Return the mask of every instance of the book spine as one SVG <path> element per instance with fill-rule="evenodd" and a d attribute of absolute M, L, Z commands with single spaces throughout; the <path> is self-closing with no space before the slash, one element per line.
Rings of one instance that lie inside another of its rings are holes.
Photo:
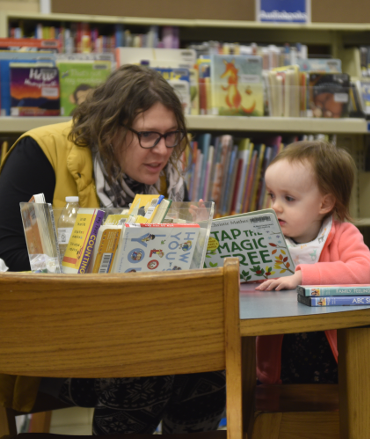
<path fill-rule="evenodd" d="M 297 292 L 299 295 L 311 297 L 312 296 L 352 296 L 359 295 L 363 296 L 370 295 L 370 285 L 362 286 L 343 286 L 337 285 L 339 286 L 297 286 Z"/>
<path fill-rule="evenodd" d="M 353 306 L 370 305 L 370 297 L 366 296 L 353 296 L 333 297 L 329 296 L 315 297 L 308 297 L 302 296 L 298 294 L 297 296 L 298 302 L 299 302 L 312 307 L 329 306 Z"/>
<path fill-rule="evenodd" d="M 78 273 L 86 273 L 89 265 L 89 263 L 93 253 L 93 249 L 96 241 L 97 235 L 99 228 L 102 223 L 104 216 L 104 211 L 98 210 L 95 218 L 94 223 L 91 229 L 85 250 L 82 258 L 81 259 L 81 263 L 78 270 Z"/>

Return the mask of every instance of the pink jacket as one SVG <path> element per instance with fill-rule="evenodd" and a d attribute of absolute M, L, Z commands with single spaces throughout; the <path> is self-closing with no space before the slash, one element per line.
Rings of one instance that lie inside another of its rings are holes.
<path fill-rule="evenodd" d="M 296 270 L 302 270 L 302 285 L 357 284 L 370 284 L 370 252 L 368 247 L 364 243 L 362 235 L 356 227 L 350 223 L 341 223 L 334 220 L 332 227 L 321 254 L 319 262 L 314 264 L 302 264 L 297 266 Z M 283 335 L 274 335 L 270 336 L 263 336 L 257 337 L 257 376 L 260 381 L 267 384 L 276 383 L 280 383 L 281 365 L 281 351 L 283 339 Z M 338 362 L 337 337 L 337 330 L 324 331 L 325 332 L 335 358 Z"/>

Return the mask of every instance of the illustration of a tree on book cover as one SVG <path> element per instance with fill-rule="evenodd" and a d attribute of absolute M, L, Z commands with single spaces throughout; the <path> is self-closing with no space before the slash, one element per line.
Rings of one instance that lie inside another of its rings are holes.
<path fill-rule="evenodd" d="M 268 214 L 248 217 L 241 215 L 218 220 L 213 222 L 208 243 L 206 258 L 204 268 L 210 268 L 223 266 L 223 259 L 227 257 L 238 257 L 240 265 L 240 278 L 242 282 L 249 281 L 261 280 L 286 276 L 294 274 L 294 266 L 283 236 L 275 220 L 275 215 Z"/>
<path fill-rule="evenodd" d="M 211 59 L 211 74 L 213 113 L 217 115 L 262 116 L 263 116 L 263 97 L 262 74 L 262 61 L 260 57 L 255 56 L 213 55 Z"/>

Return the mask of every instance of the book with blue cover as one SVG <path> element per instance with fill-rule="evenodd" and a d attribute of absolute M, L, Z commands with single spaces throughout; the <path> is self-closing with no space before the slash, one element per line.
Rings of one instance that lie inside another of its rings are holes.
<path fill-rule="evenodd" d="M 299 285 L 297 288 L 297 294 L 304 296 L 355 296 L 359 295 L 363 296 L 370 295 L 370 285 L 358 284 L 351 284 L 345 285 Z"/>
<path fill-rule="evenodd" d="M 55 63 L 55 54 L 46 52 L 24 52 L 4 51 L 0 51 L 0 76 L 1 80 L 0 83 L 1 105 L 1 116 L 9 116 L 10 114 L 11 103 L 10 90 L 10 63 L 30 63 L 34 64 L 39 63 L 47 63 L 54 67 Z"/>
<path fill-rule="evenodd" d="M 340 297 L 336 296 L 332 297 L 325 296 L 315 297 L 304 296 L 297 293 L 297 298 L 298 302 L 299 302 L 312 307 L 329 306 L 351 306 L 370 305 L 370 296 L 344 296 Z"/>

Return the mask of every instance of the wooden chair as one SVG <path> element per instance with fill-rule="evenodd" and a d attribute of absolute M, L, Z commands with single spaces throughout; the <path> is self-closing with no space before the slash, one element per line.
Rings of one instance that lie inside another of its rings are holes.
<path fill-rule="evenodd" d="M 241 341 L 239 329 L 239 264 L 237 258 L 225 259 L 224 268 L 160 273 L 143 273 L 103 275 L 58 275 L 6 273 L 0 275 L 0 373 L 16 375 L 51 377 L 126 377 L 192 373 L 226 369 L 227 395 L 227 438 L 243 439 L 241 359 Z M 2 432 L 10 437 L 16 435 L 13 411 L 2 408 L 0 423 L 6 425 Z M 226 432 L 217 430 L 215 437 L 225 436 Z M 213 433 L 205 433 L 205 437 L 213 437 Z M 48 434 L 41 434 L 39 438 L 46 438 Z M 244 429 L 249 427 L 245 421 Z"/>
<path fill-rule="evenodd" d="M 8 143 L 7 141 L 3 141 L 0 148 L 0 166 L 4 160 L 8 150 Z"/>

